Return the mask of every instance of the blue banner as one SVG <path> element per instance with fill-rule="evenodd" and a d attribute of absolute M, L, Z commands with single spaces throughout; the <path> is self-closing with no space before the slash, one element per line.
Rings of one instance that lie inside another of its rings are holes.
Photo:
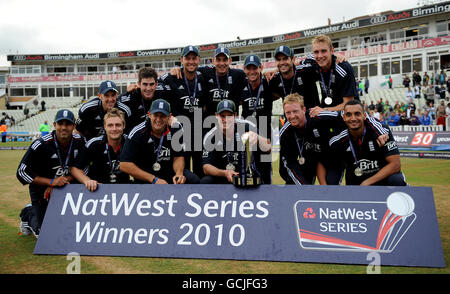
<path fill-rule="evenodd" d="M 378 253 L 381 265 L 433 267 L 446 267 L 443 254 L 432 189 L 425 187 L 298 186 L 265 185 L 252 189 L 242 189 L 226 185 L 100 185 L 97 191 L 90 192 L 82 185 L 70 184 L 61 189 L 54 189 L 34 252 L 36 254 L 67 254 L 75 251 L 81 255 L 220 259 L 356 264 L 369 264 L 368 254 Z"/>

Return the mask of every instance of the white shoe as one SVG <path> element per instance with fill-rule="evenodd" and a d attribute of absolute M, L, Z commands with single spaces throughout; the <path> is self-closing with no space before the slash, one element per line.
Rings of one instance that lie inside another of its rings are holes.
<path fill-rule="evenodd" d="M 28 235 L 32 234 L 32 231 L 30 227 L 29 227 L 27 222 L 22 222 L 21 220 L 20 225 L 20 233 L 25 236 Z"/>

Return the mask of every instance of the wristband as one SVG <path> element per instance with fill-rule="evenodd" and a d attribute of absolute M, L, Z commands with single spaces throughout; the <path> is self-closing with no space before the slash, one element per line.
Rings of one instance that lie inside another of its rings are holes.
<path fill-rule="evenodd" d="M 155 184 L 158 179 L 158 177 L 155 177 L 152 183 L 153 184 Z"/>
<path fill-rule="evenodd" d="M 53 184 L 54 178 L 52 178 L 50 184 L 51 187 Z"/>

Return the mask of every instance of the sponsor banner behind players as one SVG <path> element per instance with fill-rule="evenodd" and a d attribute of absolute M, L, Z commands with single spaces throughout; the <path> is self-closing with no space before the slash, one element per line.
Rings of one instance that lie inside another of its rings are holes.
<path fill-rule="evenodd" d="M 268 185 L 253 189 L 240 189 L 230 185 L 100 185 L 96 192 L 89 192 L 81 185 L 68 185 L 63 188 L 54 190 L 35 249 L 34 254 L 65 254 L 75 251 L 81 255 L 136 256 L 178 258 L 231 259 L 246 260 L 367 264 L 367 254 L 379 253 L 382 265 L 445 267 L 432 190 L 426 187 L 388 187 L 284 186 Z"/>
<path fill-rule="evenodd" d="M 406 131 L 393 131 L 393 135 L 395 140 L 397 144 L 400 149 L 405 148 L 412 148 L 416 147 L 425 148 L 435 148 L 441 146 L 450 145 L 450 132 L 440 132 L 422 131 L 418 132 Z"/>

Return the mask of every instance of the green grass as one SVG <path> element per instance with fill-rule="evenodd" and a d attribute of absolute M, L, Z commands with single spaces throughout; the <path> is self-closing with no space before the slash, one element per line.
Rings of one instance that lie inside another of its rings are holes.
<path fill-rule="evenodd" d="M 151 273 L 166 274 L 170 273 L 193 274 L 335 274 L 339 273 L 352 274 L 366 274 L 366 266 L 354 265 L 281 262 L 189 259 L 150 258 L 108 257 L 81 256 L 81 273 L 99 274 L 122 273 Z M 20 184 L 16 178 L 16 170 L 25 150 L 5 150 L 0 152 L 0 192 L 0 273 L 65 273 L 70 261 L 66 260 L 66 256 L 33 255 L 33 251 L 36 240 L 31 236 L 18 236 L 19 214 L 24 205 L 29 202 L 28 187 Z M 427 186 L 433 189 L 446 265 L 450 264 L 450 185 L 450 161 L 446 160 L 402 158 L 402 168 L 410 185 L 415 186 Z M 402 273 L 450 273 L 449 267 L 442 269 L 433 268 L 399 267 L 383 266 L 380 272 L 385 274 Z M 274 175 L 274 184 L 283 184 L 281 177 Z M 277 171 L 278 162 L 274 163 L 274 171 Z"/>

